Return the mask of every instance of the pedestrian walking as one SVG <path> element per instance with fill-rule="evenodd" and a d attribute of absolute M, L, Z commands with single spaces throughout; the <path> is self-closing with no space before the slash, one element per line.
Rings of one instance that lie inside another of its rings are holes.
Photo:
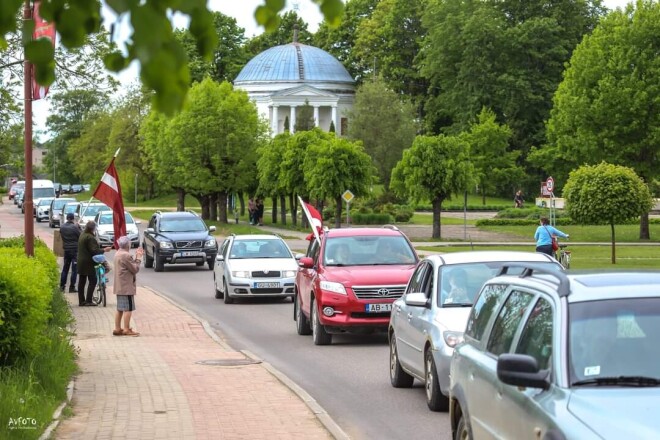
<path fill-rule="evenodd" d="M 256 204 L 255 223 L 259 225 L 259 226 L 263 226 L 264 204 L 262 199 L 258 198 L 257 197 Z"/>
<path fill-rule="evenodd" d="M 81 233 L 79 226 L 74 221 L 75 217 L 73 213 L 68 213 L 66 217 L 66 222 L 60 226 L 60 235 L 62 239 L 64 254 L 64 262 L 60 278 L 60 290 L 65 291 L 69 270 L 71 270 L 71 275 L 69 289 L 70 293 L 76 292 L 78 243 Z"/>
<path fill-rule="evenodd" d="M 139 333 L 134 331 L 130 326 L 130 322 L 132 313 L 135 309 L 136 281 L 136 276 L 139 271 L 143 254 L 143 250 L 140 246 L 136 252 L 135 259 L 130 253 L 130 249 L 131 243 L 129 237 L 123 236 L 118 238 L 117 242 L 119 247 L 114 257 L 114 267 L 115 273 L 114 278 L 113 291 L 117 298 L 117 310 L 115 316 L 115 327 L 113 331 L 113 335 L 118 336 L 139 336 Z"/>
<path fill-rule="evenodd" d="M 554 250 L 552 244 L 553 240 L 553 236 L 559 236 L 565 238 L 569 238 L 569 235 L 549 225 L 549 220 L 545 217 L 540 218 L 540 224 L 537 228 L 534 237 L 536 241 L 536 252 L 544 253 L 550 256 L 554 256 Z"/>
<path fill-rule="evenodd" d="M 515 195 L 514 198 L 514 207 L 517 208 L 523 208 L 524 200 L 524 198 L 521 190 L 518 190 Z"/>
<path fill-rule="evenodd" d="M 256 204 L 255 199 L 251 197 L 248 202 L 248 206 L 249 222 L 250 225 L 254 225 L 256 222 L 255 218 L 256 216 Z"/>
<path fill-rule="evenodd" d="M 78 288 L 79 306 L 96 306 L 92 301 L 92 296 L 98 282 L 94 266 L 93 256 L 102 254 L 110 251 L 113 247 L 100 248 L 95 236 L 96 224 L 94 221 L 88 221 L 83 232 L 80 236 L 78 243 L 78 253 L 77 257 L 79 281 Z M 85 293 L 85 288 L 88 281 L 90 282 Z"/>

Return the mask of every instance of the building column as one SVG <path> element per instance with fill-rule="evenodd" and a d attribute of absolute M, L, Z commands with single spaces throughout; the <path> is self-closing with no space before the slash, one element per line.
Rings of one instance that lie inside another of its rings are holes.
<path fill-rule="evenodd" d="M 271 126 L 273 133 L 273 135 L 277 135 L 279 126 L 278 121 L 278 106 L 274 105 L 272 107 L 272 115 Z"/>
<path fill-rule="evenodd" d="M 296 106 L 292 105 L 291 104 L 290 111 L 290 132 L 291 134 L 295 133 L 296 113 Z"/>
<path fill-rule="evenodd" d="M 337 106 L 335 105 L 333 105 L 331 109 L 331 120 L 333 123 L 335 128 L 335 132 L 338 136 L 340 133 L 340 127 L 338 127 L 337 118 Z"/>
<path fill-rule="evenodd" d="M 318 127 L 319 125 L 319 106 L 314 106 L 314 123 L 315 127 Z"/>

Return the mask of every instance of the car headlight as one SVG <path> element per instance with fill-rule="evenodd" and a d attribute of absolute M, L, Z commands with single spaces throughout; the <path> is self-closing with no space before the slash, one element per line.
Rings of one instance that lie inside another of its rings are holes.
<path fill-rule="evenodd" d="M 216 245 L 216 240 L 212 238 L 206 241 L 205 242 L 204 247 L 215 247 Z"/>
<path fill-rule="evenodd" d="M 284 278 L 292 278 L 296 276 L 296 271 L 292 270 L 286 270 L 282 272 Z"/>
<path fill-rule="evenodd" d="M 160 243 L 160 247 L 164 249 L 171 249 L 173 248 L 173 244 L 171 242 L 165 241 L 161 241 Z"/>
<path fill-rule="evenodd" d="M 444 331 L 443 334 L 443 338 L 447 346 L 453 348 L 460 343 L 463 342 L 463 332 L 451 331 Z"/>
<path fill-rule="evenodd" d="M 250 272 L 248 271 L 231 271 L 232 276 L 236 278 L 250 278 Z"/>
<path fill-rule="evenodd" d="M 321 281 L 320 284 L 320 289 L 344 295 L 347 295 L 345 288 L 341 283 L 326 281 Z"/>

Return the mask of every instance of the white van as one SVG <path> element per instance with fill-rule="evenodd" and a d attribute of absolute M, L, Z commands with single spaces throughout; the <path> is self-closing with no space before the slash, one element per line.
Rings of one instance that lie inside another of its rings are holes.
<path fill-rule="evenodd" d="M 32 180 L 33 188 L 32 192 L 33 196 L 33 214 L 36 214 L 35 208 L 38 204 L 40 199 L 48 197 L 51 198 L 55 198 L 56 196 L 54 184 L 51 180 Z"/>

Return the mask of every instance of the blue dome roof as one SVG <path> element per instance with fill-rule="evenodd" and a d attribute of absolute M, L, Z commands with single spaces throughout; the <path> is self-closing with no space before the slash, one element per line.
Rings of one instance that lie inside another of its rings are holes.
<path fill-rule="evenodd" d="M 354 83 L 353 79 L 340 62 L 324 50 L 315 47 L 297 43 L 291 43 L 270 48 L 261 53 L 248 62 L 236 78 L 235 83 L 248 82 L 337 82 Z"/>

